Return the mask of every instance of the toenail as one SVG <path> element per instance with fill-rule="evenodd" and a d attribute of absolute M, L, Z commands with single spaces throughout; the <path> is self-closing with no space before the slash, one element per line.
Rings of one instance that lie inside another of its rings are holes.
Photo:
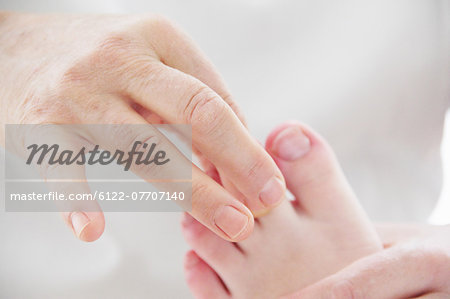
<path fill-rule="evenodd" d="M 271 149 L 272 153 L 281 159 L 288 161 L 292 161 L 300 158 L 309 152 L 311 145 L 309 138 L 304 134 L 300 127 L 296 126 L 292 126 L 287 128 L 280 132 L 273 142 L 272 148 Z"/>
<path fill-rule="evenodd" d="M 214 221 L 216 226 L 224 232 L 228 237 L 232 239 L 236 239 L 241 233 L 245 231 L 248 225 L 249 221 L 249 217 L 240 211 L 235 208 L 231 206 L 223 206 L 216 212 Z"/>
<path fill-rule="evenodd" d="M 278 177 L 274 176 L 267 182 L 261 191 L 259 195 L 260 200 L 262 201 L 265 206 L 273 206 L 279 202 L 283 197 L 285 190 L 284 183 Z"/>

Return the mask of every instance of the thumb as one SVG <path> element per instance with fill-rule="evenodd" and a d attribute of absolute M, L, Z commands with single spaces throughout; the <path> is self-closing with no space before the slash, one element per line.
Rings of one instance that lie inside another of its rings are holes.
<path fill-rule="evenodd" d="M 64 196 L 64 200 L 59 200 L 48 203 L 56 206 L 57 210 L 61 212 L 62 217 L 77 238 L 86 242 L 91 242 L 96 240 L 102 235 L 105 225 L 104 215 L 99 204 L 95 199 L 90 189 L 86 179 L 85 166 L 76 163 L 70 164 L 50 163 L 49 158 L 51 159 L 56 154 L 50 151 L 48 156 L 45 150 L 35 154 L 37 159 L 30 160 L 31 166 L 39 169 L 46 184 L 48 190 L 52 191 Z M 82 147 L 87 145 L 85 140 L 79 136 L 79 130 L 78 126 L 49 124 L 49 125 L 33 126 L 26 136 L 24 140 L 25 147 L 32 144 L 45 145 L 49 146 L 53 145 L 57 145 L 62 149 L 61 156 L 66 152 L 78 153 Z M 37 162 L 41 153 L 44 153 L 44 157 L 41 162 Z M 82 197 L 92 200 L 76 200 Z M 43 202 L 42 209 L 46 210 L 45 202 Z"/>
<path fill-rule="evenodd" d="M 99 204 L 96 200 L 90 189 L 85 176 L 85 168 L 78 166 L 65 166 L 54 168 L 46 172 L 46 182 L 50 190 L 63 194 L 67 198 L 78 195 L 83 196 L 88 196 L 94 200 L 73 201 L 69 200 L 61 202 L 56 202 L 58 208 L 65 222 L 73 232 L 76 237 L 81 240 L 87 242 L 91 242 L 97 240 L 103 233 L 105 225 L 104 215 Z"/>

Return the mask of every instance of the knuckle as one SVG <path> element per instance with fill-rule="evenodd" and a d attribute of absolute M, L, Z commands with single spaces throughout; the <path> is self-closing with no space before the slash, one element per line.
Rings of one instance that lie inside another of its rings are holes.
<path fill-rule="evenodd" d="M 95 65 L 105 66 L 110 65 L 117 65 L 123 62 L 123 61 L 128 55 L 133 43 L 131 39 L 125 34 L 119 33 L 115 33 L 110 35 L 101 41 L 91 57 L 91 62 Z"/>
<path fill-rule="evenodd" d="M 148 25 L 154 28 L 155 28 L 160 31 L 166 31 L 169 29 L 173 29 L 174 27 L 174 23 L 167 17 L 161 14 L 154 14 L 150 17 L 148 18 L 149 22 Z"/>
<path fill-rule="evenodd" d="M 151 144 L 152 143 L 159 144 L 160 142 L 159 138 L 154 134 L 149 133 L 148 130 L 140 129 L 141 128 L 136 128 L 132 125 L 116 125 L 115 128 L 115 132 L 114 136 L 119 143 L 121 148 L 130 152 L 135 146 L 137 151 L 141 148 L 143 143 Z"/>
<path fill-rule="evenodd" d="M 73 115 L 72 111 L 71 111 L 65 107 L 65 101 L 63 97 L 39 93 L 31 93 L 21 102 L 21 109 L 17 110 L 21 112 L 19 116 L 19 124 L 33 123 L 34 124 L 57 123 L 66 120 L 72 119 Z"/>
<path fill-rule="evenodd" d="M 65 70 L 61 77 L 58 85 L 63 91 L 69 90 L 76 86 L 81 86 L 87 82 L 91 82 L 91 79 L 95 76 L 94 67 L 96 65 L 91 65 L 91 68 L 88 67 L 88 63 L 78 62 L 72 65 Z"/>
<path fill-rule="evenodd" d="M 126 74 L 135 67 L 140 64 L 141 60 L 146 57 L 142 39 L 136 34 L 132 34 L 125 32 L 114 32 L 109 34 L 98 42 L 90 51 L 75 62 L 63 73 L 61 81 L 63 85 L 68 87 L 79 86 L 86 88 L 88 85 L 97 89 L 99 85 L 103 88 L 115 86 L 117 79 Z"/>
<path fill-rule="evenodd" d="M 44 122 L 52 117 L 54 108 L 45 101 L 39 99 L 30 99 L 26 100 L 24 107 L 24 111 L 23 116 L 20 121 L 20 123 L 34 123 L 39 124 Z"/>
<path fill-rule="evenodd" d="M 115 98 L 114 96 L 110 97 L 103 95 L 93 95 L 89 98 L 82 96 L 74 99 L 75 105 L 83 108 L 77 108 L 87 112 L 80 116 L 83 120 L 83 122 L 91 123 L 104 124 L 113 124 L 124 125 L 128 124 L 133 123 L 131 118 L 129 114 L 125 113 L 121 113 L 121 109 L 113 109 L 110 107 L 121 107 L 122 105 L 121 99 Z"/>
<path fill-rule="evenodd" d="M 183 113 L 185 121 L 191 124 L 194 131 L 204 136 L 209 136 L 212 134 L 216 134 L 220 132 L 218 129 L 224 122 L 226 115 L 226 106 L 215 93 L 206 87 L 202 87 L 192 96 L 184 108 Z"/>
<path fill-rule="evenodd" d="M 142 164 L 138 165 L 134 164 L 131 168 L 137 173 L 141 176 L 141 178 L 145 180 L 155 179 L 158 177 L 154 177 L 158 174 L 158 166 L 153 163 L 149 164 Z"/>
<path fill-rule="evenodd" d="M 231 93 L 230 93 L 226 91 L 225 91 L 221 93 L 221 96 L 223 100 L 231 106 L 234 106 L 236 104 L 233 99 Z"/>
<path fill-rule="evenodd" d="M 246 125 L 246 121 L 244 116 L 240 108 L 235 101 L 233 101 L 230 94 L 226 94 L 223 98 L 228 104 L 235 114 L 244 125 Z"/>
<path fill-rule="evenodd" d="M 182 111 L 182 115 L 185 120 L 187 123 L 191 123 L 195 115 L 195 110 L 198 108 L 196 107 L 199 103 L 200 102 L 205 101 L 205 94 L 209 97 L 207 88 L 204 86 L 198 88 L 198 90 L 193 93 L 185 105 Z"/>
<path fill-rule="evenodd" d="M 202 199 L 203 198 L 207 198 L 205 199 L 211 198 L 212 194 L 211 189 L 205 184 L 201 182 L 197 182 L 192 184 L 192 206 L 193 210 L 202 209 L 204 210 L 204 206 L 205 204 Z M 208 215 L 211 216 L 213 215 Z"/>
<path fill-rule="evenodd" d="M 108 105 L 104 105 L 107 104 L 94 98 L 93 99 L 87 100 L 84 104 L 85 108 L 86 106 L 86 111 L 87 111 L 91 112 L 89 113 L 98 117 L 98 119 L 110 119 L 109 115 L 108 114 L 110 113 L 108 107 L 109 109 Z"/>
<path fill-rule="evenodd" d="M 148 155 L 147 151 L 151 148 L 151 144 L 159 145 L 161 141 L 156 134 L 152 134 L 147 131 L 149 130 L 141 130 L 137 129 L 132 126 L 120 125 L 115 128 L 114 137 L 117 142 L 116 147 L 125 152 L 143 152 L 144 157 L 147 153 Z M 130 166 L 131 170 L 135 171 L 144 179 L 150 179 L 154 178 L 158 165 L 154 163 L 137 163 L 137 161 L 133 161 Z M 145 143 L 148 146 L 144 146 Z"/>
<path fill-rule="evenodd" d="M 262 173 L 266 172 L 266 169 L 271 169 L 271 167 L 267 165 L 267 160 L 262 157 L 259 157 L 252 160 L 247 164 L 245 169 L 242 170 L 242 172 L 246 177 L 250 181 L 254 181 L 258 178 L 260 178 Z"/>

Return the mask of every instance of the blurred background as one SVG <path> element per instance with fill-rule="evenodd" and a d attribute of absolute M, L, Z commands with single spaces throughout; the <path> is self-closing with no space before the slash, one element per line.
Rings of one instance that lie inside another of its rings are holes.
<path fill-rule="evenodd" d="M 246 115 L 251 133 L 262 142 L 274 126 L 286 120 L 295 119 L 307 123 L 324 136 L 335 150 L 345 172 L 359 199 L 373 221 L 450 223 L 450 155 L 450 116 L 444 131 L 446 112 L 450 102 L 450 9 L 449 1 L 430 0 L 378 1 L 232 0 L 196 0 L 190 1 L 160 0 L 46 1 L 0 0 L 0 9 L 36 12 L 96 13 L 132 13 L 157 12 L 167 16 L 187 31 L 215 64 L 232 91 L 235 99 Z M 106 231 L 99 241 L 89 244 L 76 240 L 56 213 L 0 213 L 0 298 L 191 298 L 182 271 L 183 255 L 188 249 L 181 236 L 178 213 L 106 213 Z"/>

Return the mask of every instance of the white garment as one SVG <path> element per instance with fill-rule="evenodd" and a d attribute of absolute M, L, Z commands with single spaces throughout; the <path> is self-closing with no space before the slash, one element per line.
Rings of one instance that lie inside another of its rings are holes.
<path fill-rule="evenodd" d="M 329 1 L 269 0 L 259 1 L 215 0 L 177 1 L 173 0 L 57 1 L 37 1 L 17 0 L 2 4 L 1 8 L 34 11 L 141 13 L 145 11 L 162 13 L 175 21 L 188 32 L 212 60 L 224 77 L 247 118 L 252 134 L 262 140 L 276 124 L 289 119 L 297 119 L 309 124 L 325 137 L 333 147 L 357 195 L 373 220 L 412 221 L 426 221 L 436 203 L 441 187 L 441 169 L 439 151 L 445 112 L 449 104 L 449 49 L 448 1 L 414 0 L 396 1 Z M 1 212 L 0 217 L 0 266 L 0 297 L 46 297 L 121 298 L 125 297 L 178 298 L 190 297 L 182 273 L 182 255 L 187 249 L 180 234 L 177 214 L 117 213 L 107 215 L 107 228 L 103 237 L 93 244 L 84 244 L 74 239 L 55 214 L 14 214 Z"/>

